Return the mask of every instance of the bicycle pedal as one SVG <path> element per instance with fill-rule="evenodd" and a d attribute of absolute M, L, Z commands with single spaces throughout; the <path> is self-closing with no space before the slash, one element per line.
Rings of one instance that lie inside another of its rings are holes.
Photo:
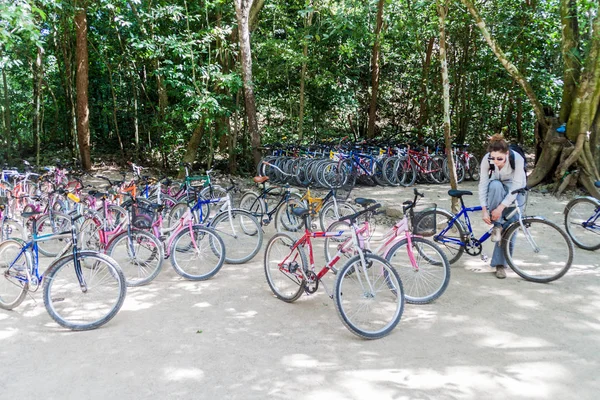
<path fill-rule="evenodd" d="M 270 219 L 263 219 L 262 223 L 264 226 L 268 226 L 270 222 Z"/>

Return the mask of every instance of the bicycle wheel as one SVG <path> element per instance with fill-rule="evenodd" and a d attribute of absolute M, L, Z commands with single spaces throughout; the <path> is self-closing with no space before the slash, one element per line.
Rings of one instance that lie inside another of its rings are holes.
<path fill-rule="evenodd" d="M 329 262 L 337 253 L 341 248 L 352 240 L 351 227 L 347 221 L 335 221 L 327 227 L 327 232 L 337 232 L 344 231 L 340 236 L 325 237 L 324 241 L 324 254 L 326 262 Z M 356 249 L 349 249 L 344 251 L 342 258 L 342 260 L 346 261 L 356 255 Z M 333 271 L 337 274 L 337 269 Z"/>
<path fill-rule="evenodd" d="M 355 208 L 350 204 L 346 202 L 338 201 L 335 203 L 333 201 L 329 201 L 320 209 L 319 215 L 320 229 L 324 231 L 334 222 L 339 220 L 341 217 L 353 214 L 357 212 Z M 336 203 L 337 203 L 337 210 L 336 207 Z"/>
<path fill-rule="evenodd" d="M 305 290 L 306 282 L 304 274 L 308 265 L 307 259 L 303 249 L 298 247 L 292 251 L 291 249 L 296 240 L 286 233 L 276 233 L 270 240 L 265 248 L 264 266 L 267 283 L 277 298 L 290 303 L 298 299 Z"/>
<path fill-rule="evenodd" d="M 307 208 L 306 204 L 301 200 L 295 197 L 290 197 L 288 200 L 280 205 L 275 214 L 275 219 L 274 223 L 276 231 L 281 232 L 285 231 L 288 232 L 297 232 L 303 229 L 303 219 L 295 215 L 292 211 L 295 208 Z M 309 227 L 310 225 L 310 216 L 309 218 Z"/>
<path fill-rule="evenodd" d="M 568 203 L 565 209 L 565 227 L 568 234 L 575 244 L 579 247 L 586 250 L 596 250 L 600 248 L 600 202 L 595 199 L 587 197 L 582 197 L 575 199 Z"/>
<path fill-rule="evenodd" d="M 0 243 L 0 308 L 10 310 L 21 304 L 25 297 L 29 287 L 26 271 L 31 269 L 31 260 L 26 252 L 20 254 L 23 244 L 16 240 L 9 239 Z"/>
<path fill-rule="evenodd" d="M 214 229 L 224 242 L 226 253 L 225 262 L 229 264 L 239 264 L 244 263 L 252 259 L 259 251 L 261 247 L 263 239 L 263 231 L 257 219 L 248 212 L 243 210 L 235 209 L 229 211 L 225 211 L 217 215 L 210 224 L 210 227 Z"/>
<path fill-rule="evenodd" d="M 416 165 L 412 162 L 410 158 L 406 158 L 404 159 L 400 159 L 398 168 L 397 173 L 398 179 L 401 185 L 405 187 L 412 186 L 415 182 L 417 178 L 417 172 Z"/>
<path fill-rule="evenodd" d="M 181 230 L 173 240 L 170 251 L 170 262 L 177 273 L 183 277 L 190 280 L 206 280 L 214 276 L 221 268 L 226 259 L 226 247 L 221 237 L 212 229 L 204 227 L 200 225 L 194 225 L 191 230 L 189 229 Z"/>
<path fill-rule="evenodd" d="M 386 336 L 393 330 L 400 320 L 404 309 L 404 293 L 401 280 L 396 270 L 382 257 L 371 254 L 364 254 L 366 266 L 362 264 L 360 254 L 352 258 L 338 271 L 334 292 L 334 302 L 338 313 L 343 323 L 351 332 L 360 337 L 368 339 L 376 339 Z"/>
<path fill-rule="evenodd" d="M 44 302 L 46 309 L 53 320 L 63 327 L 73 330 L 88 330 L 98 328 L 112 319 L 120 309 L 124 301 L 126 293 L 126 283 L 124 275 L 116 262 L 108 256 L 92 251 L 82 251 L 77 254 L 77 259 L 81 266 L 81 283 L 75 270 L 75 260 L 72 254 L 62 257 L 52 264 L 45 274 L 43 292 Z"/>
<path fill-rule="evenodd" d="M 470 155 L 467 162 L 466 168 L 470 179 L 476 181 L 478 181 L 480 177 L 480 165 L 479 161 L 476 156 L 472 155 Z"/>
<path fill-rule="evenodd" d="M 241 199 L 239 209 L 245 210 L 249 212 L 256 218 L 261 221 L 263 216 L 266 212 L 265 207 L 265 203 L 264 199 L 260 198 L 258 194 L 254 192 L 250 191 L 243 194 Z"/>
<path fill-rule="evenodd" d="M 139 230 L 124 231 L 113 239 L 106 250 L 106 254 L 114 259 L 121 268 L 126 280 L 127 286 L 140 286 L 150 283 L 159 273 L 161 269 L 164 256 L 161 242 L 153 235 L 147 232 Z"/>
<path fill-rule="evenodd" d="M 434 184 L 435 183 L 444 183 L 446 179 L 443 169 L 443 165 L 444 161 L 443 157 L 437 155 L 432 157 L 427 163 L 427 167 L 430 172 L 427 174 L 427 178 L 432 180 Z"/>
<path fill-rule="evenodd" d="M 550 282 L 560 278 L 568 271 L 571 266 L 573 258 L 573 244 L 565 232 L 552 222 L 539 217 L 527 217 L 522 219 L 523 229 L 518 221 L 510 225 L 503 234 L 501 245 L 508 265 L 519 275 L 526 280 L 542 283 Z"/>
<path fill-rule="evenodd" d="M 405 298 L 408 303 L 419 304 L 429 303 L 440 297 L 448 287 L 451 273 L 449 261 L 441 249 L 434 243 L 419 237 L 411 237 L 411 253 L 409 255 L 408 240 L 404 239 L 395 244 L 388 252 L 384 258 L 395 268 L 402 280 Z M 410 259 L 414 257 L 414 263 Z"/>
<path fill-rule="evenodd" d="M 60 213 L 44 214 L 37 221 L 37 235 L 40 236 L 59 233 L 69 231 L 71 230 L 71 220 L 69 216 Z M 38 242 L 38 248 L 40 253 L 48 257 L 56 257 L 65 246 L 72 239 L 70 237 L 62 237 Z"/>
<path fill-rule="evenodd" d="M 466 236 L 465 231 L 461 223 L 457 221 L 450 227 L 449 223 L 455 215 L 443 209 L 437 209 L 433 211 L 425 211 L 416 224 L 424 224 L 429 228 L 432 224 L 431 218 L 435 218 L 435 233 L 432 239 L 441 249 L 447 258 L 450 264 L 454 264 L 461 257 L 465 250 L 460 243 L 464 241 Z M 424 231 L 417 226 L 415 231 Z"/>
<path fill-rule="evenodd" d="M 10 218 L 3 218 L 0 229 L 1 229 L 0 234 L 0 242 L 9 239 L 26 239 L 25 228 L 18 222 Z"/>
<path fill-rule="evenodd" d="M 86 250 L 101 251 L 103 246 L 101 240 L 100 236 L 100 232 L 102 228 L 101 222 L 97 218 L 93 217 L 85 220 L 79 229 L 78 236 L 79 249 Z"/>
<path fill-rule="evenodd" d="M 458 158 L 454 156 L 454 160 L 456 171 L 456 175 L 457 183 L 461 183 L 465 177 L 465 166 L 463 162 Z M 450 172 L 448 158 L 445 158 L 443 162 L 443 170 L 445 177 L 446 181 L 450 181 Z"/>

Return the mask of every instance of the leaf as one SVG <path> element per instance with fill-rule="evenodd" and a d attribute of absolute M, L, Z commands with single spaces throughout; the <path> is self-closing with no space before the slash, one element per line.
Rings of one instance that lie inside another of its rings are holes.
<path fill-rule="evenodd" d="M 204 332 L 201 330 L 197 330 L 197 332 L 195 333 L 200 334 Z"/>

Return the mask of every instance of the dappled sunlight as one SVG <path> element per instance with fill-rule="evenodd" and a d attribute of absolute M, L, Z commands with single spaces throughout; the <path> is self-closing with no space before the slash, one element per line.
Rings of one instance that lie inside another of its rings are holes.
<path fill-rule="evenodd" d="M 512 332 L 504 331 L 495 328 L 491 326 L 486 326 L 482 327 L 476 327 L 466 330 L 480 338 L 474 341 L 475 344 L 481 347 L 485 347 L 503 349 L 516 349 L 539 348 L 546 348 L 555 346 L 555 345 L 542 338 L 536 337 L 527 337 L 518 335 Z"/>
<path fill-rule="evenodd" d="M 232 317 L 236 319 L 246 319 L 255 317 L 258 313 L 257 311 L 252 311 L 240 312 L 232 308 L 226 309 L 226 311 L 233 314 L 230 318 Z"/>
<path fill-rule="evenodd" d="M 331 368 L 337 366 L 333 363 L 320 361 L 316 359 L 305 354 L 293 354 L 285 356 L 281 359 L 281 363 L 286 367 L 295 368 L 308 368 L 312 369 L 316 368 L 323 369 Z"/>
<path fill-rule="evenodd" d="M 6 339 L 11 337 L 19 333 L 19 329 L 10 327 L 12 328 L 0 329 L 0 340 Z"/>
<path fill-rule="evenodd" d="M 169 381 L 181 382 L 190 381 L 195 381 L 199 382 L 203 379 L 205 374 L 203 370 L 195 368 L 176 368 L 173 367 L 169 368 L 165 368 L 163 371 L 165 379 Z"/>
<path fill-rule="evenodd" d="M 197 303 L 192 306 L 192 307 L 199 308 L 207 308 L 213 306 L 210 303 L 206 302 L 200 302 L 202 303 Z"/>

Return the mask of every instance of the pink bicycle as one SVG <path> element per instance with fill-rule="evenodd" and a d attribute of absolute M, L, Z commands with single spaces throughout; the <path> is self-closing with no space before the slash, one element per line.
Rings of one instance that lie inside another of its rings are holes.
<path fill-rule="evenodd" d="M 414 200 L 404 202 L 403 206 L 404 216 L 380 238 L 362 242 L 361 249 L 384 257 L 398 272 L 403 284 L 406 302 L 416 304 L 424 304 L 429 303 L 440 297 L 447 289 L 450 279 L 450 263 L 441 248 L 431 241 L 425 239 L 420 235 L 430 235 L 435 232 L 435 222 L 428 213 L 427 223 L 419 223 L 425 212 L 435 209 L 435 204 L 417 204 L 417 198 L 424 196 L 414 188 Z M 325 239 L 325 257 L 329 262 L 337 252 L 348 258 L 352 257 L 357 253 L 358 249 L 352 241 L 353 230 L 349 231 L 352 235 L 348 234 L 348 223 L 344 219 L 329 225 L 328 232 L 338 232 L 338 236 L 331 236 Z M 372 237 L 372 227 L 369 222 L 370 214 L 366 213 L 367 218 L 357 229 L 357 234 L 363 237 Z M 373 204 L 375 200 L 357 198 L 355 203 L 366 208 Z M 372 244 L 377 244 L 376 248 L 372 250 Z"/>

